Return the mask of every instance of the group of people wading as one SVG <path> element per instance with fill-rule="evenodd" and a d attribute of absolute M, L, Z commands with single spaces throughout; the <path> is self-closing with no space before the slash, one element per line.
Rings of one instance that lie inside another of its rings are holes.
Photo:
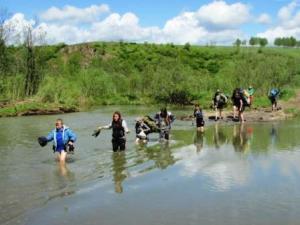
<path fill-rule="evenodd" d="M 168 141 L 170 137 L 171 125 L 175 120 L 175 116 L 164 107 L 152 118 L 150 116 L 138 117 L 135 122 L 136 144 L 146 144 L 149 140 L 148 135 L 151 133 L 159 133 L 159 141 Z M 77 138 L 75 133 L 68 127 L 64 124 L 62 119 L 57 119 L 55 123 L 55 128 L 45 137 L 39 137 L 38 140 L 39 144 L 43 147 L 49 142 L 53 142 L 53 151 L 56 153 L 58 161 L 64 164 L 66 159 L 67 153 L 74 153 L 74 144 Z M 112 129 L 112 148 L 114 152 L 126 150 L 126 136 L 130 131 L 125 120 L 122 117 L 120 112 L 117 111 L 113 113 L 112 120 L 110 123 L 104 126 L 99 126 L 92 135 L 96 137 L 100 134 L 102 130 L 108 129 Z M 233 106 L 233 121 L 239 121 L 244 124 L 244 118 L 243 113 L 246 107 L 251 107 L 253 100 L 254 90 L 251 86 L 246 90 L 237 87 L 233 92 L 231 98 Z M 223 118 L 222 112 L 228 103 L 228 96 L 218 89 L 213 97 L 212 101 L 215 112 L 214 120 L 216 121 Z M 193 116 L 197 129 L 201 133 L 203 133 L 205 124 L 204 115 L 203 111 L 199 104 L 195 104 Z M 272 89 L 268 96 L 272 104 L 272 110 L 277 109 L 277 101 L 280 91 L 277 89 Z"/>
<path fill-rule="evenodd" d="M 175 116 L 164 107 L 159 112 L 155 114 L 154 118 L 148 117 L 150 116 L 138 117 L 136 120 L 135 128 L 136 134 L 136 143 L 147 143 L 149 139 L 148 138 L 149 133 L 159 133 L 159 141 L 168 141 L 170 137 L 171 125 L 175 121 Z M 67 153 L 71 154 L 74 153 L 74 144 L 77 138 L 76 134 L 68 127 L 64 124 L 62 119 L 57 119 L 55 123 L 55 127 L 46 137 L 44 136 L 38 138 L 38 142 L 42 147 L 46 146 L 48 142 L 53 142 L 53 149 L 54 153 L 56 153 L 58 161 L 64 164 L 66 159 Z M 104 126 L 100 126 L 93 132 L 92 136 L 97 137 L 102 130 L 108 129 L 112 129 L 112 148 L 114 152 L 120 151 L 124 151 L 126 148 L 126 136 L 130 131 L 125 120 L 122 117 L 120 112 L 117 111 L 113 113 L 112 120 L 110 123 Z"/>

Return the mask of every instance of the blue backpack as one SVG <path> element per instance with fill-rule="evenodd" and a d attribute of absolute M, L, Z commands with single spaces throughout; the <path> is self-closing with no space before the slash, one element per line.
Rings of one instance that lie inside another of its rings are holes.
<path fill-rule="evenodd" d="M 270 93 L 270 97 L 275 97 L 279 94 L 279 90 L 274 88 L 272 89 L 271 89 Z"/>

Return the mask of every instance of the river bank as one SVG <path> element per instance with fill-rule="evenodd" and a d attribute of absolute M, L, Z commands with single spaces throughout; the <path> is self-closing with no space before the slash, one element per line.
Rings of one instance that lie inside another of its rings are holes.
<path fill-rule="evenodd" d="M 244 117 L 246 122 L 265 122 L 280 121 L 295 117 L 297 114 L 297 110 L 290 110 L 292 109 L 286 110 L 281 109 L 274 111 L 273 111 L 267 108 L 260 108 L 258 109 L 247 109 L 244 113 Z M 223 118 L 222 119 L 218 118 L 218 120 L 226 122 L 230 122 L 233 121 L 233 112 L 229 110 L 229 108 L 222 113 L 223 114 Z M 215 112 L 211 111 L 205 111 L 205 119 L 211 120 L 215 120 Z M 186 121 L 191 121 L 194 119 L 192 115 L 184 115 L 178 118 L 181 120 Z"/>
<path fill-rule="evenodd" d="M 278 102 L 278 109 L 273 111 L 271 110 L 271 106 L 269 107 L 246 108 L 244 115 L 246 122 L 265 122 L 280 121 L 295 117 L 299 115 L 300 111 L 300 91 L 297 91 L 297 94 L 292 98 L 286 101 L 282 101 L 282 100 Z M 231 107 L 227 107 L 223 113 L 223 121 L 227 122 L 232 121 L 233 115 L 233 111 Z M 205 117 L 210 120 L 215 120 L 215 112 L 211 110 L 205 112 Z M 183 115 L 178 119 L 185 121 L 189 121 L 193 120 L 193 115 Z"/>
<path fill-rule="evenodd" d="M 4 104 L 0 105 L 0 117 L 12 117 L 23 116 L 42 115 L 50 115 L 68 113 L 76 112 L 81 111 L 76 107 L 53 103 L 43 103 L 35 101 L 28 100 L 26 101 L 21 101 L 16 103 L 10 104 Z"/>
<path fill-rule="evenodd" d="M 9 104 L 0 106 L 0 117 L 12 117 L 23 116 L 46 115 L 51 115 L 69 113 L 83 111 L 85 110 L 78 107 L 52 103 L 42 103 L 40 102 L 27 100 L 13 104 Z M 272 111 L 270 107 L 267 108 L 265 107 L 247 108 L 244 113 L 245 119 L 248 122 L 259 122 L 280 121 L 288 119 L 299 115 L 300 109 L 300 91 L 294 98 L 287 101 L 279 101 L 279 105 L 278 110 Z M 227 122 L 232 121 L 233 114 L 230 105 L 223 111 L 223 121 Z M 205 109 L 205 119 L 211 120 L 215 120 L 215 112 L 211 110 Z M 189 121 L 193 120 L 192 114 L 184 114 L 177 117 L 180 120 L 185 121 Z"/>

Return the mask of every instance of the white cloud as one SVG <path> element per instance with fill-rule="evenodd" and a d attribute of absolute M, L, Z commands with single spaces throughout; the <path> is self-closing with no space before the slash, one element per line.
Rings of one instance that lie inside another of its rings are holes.
<path fill-rule="evenodd" d="M 269 17 L 271 16 L 265 13 L 262 14 L 258 17 L 257 22 L 261 24 L 270 24 L 272 21 L 271 17 Z"/>
<path fill-rule="evenodd" d="M 279 11 L 278 14 L 278 18 L 283 21 L 288 20 L 290 19 L 293 13 L 297 6 L 297 1 L 292 1 L 291 3 L 286 6 L 282 7 Z"/>
<path fill-rule="evenodd" d="M 274 39 L 278 37 L 288 37 L 293 36 L 298 39 L 300 39 L 300 6 L 298 1 L 292 1 L 291 3 L 286 6 L 282 7 L 278 12 L 278 17 L 279 21 L 277 25 L 266 30 L 265 32 L 259 33 L 256 35 L 258 36 L 267 38 L 272 44 L 274 40 Z"/>
<path fill-rule="evenodd" d="M 179 167 L 180 175 L 185 177 L 204 176 L 210 179 L 210 187 L 217 191 L 227 191 L 234 187 L 247 185 L 249 181 L 251 172 L 249 163 L 246 162 L 245 158 L 239 157 L 232 148 L 232 146 L 226 145 L 222 146 L 222 151 L 217 151 L 213 148 L 205 147 L 201 150 L 200 154 L 196 153 L 194 145 L 190 145 L 176 150 L 174 157 L 178 160 L 176 165 Z"/>
<path fill-rule="evenodd" d="M 93 24 L 90 30 L 91 32 L 91 40 L 120 40 L 135 41 L 139 42 L 144 41 L 155 41 L 155 37 L 161 34 L 161 30 L 157 27 L 150 27 L 144 28 L 139 25 L 139 19 L 135 14 L 131 13 L 125 13 L 123 16 L 116 13 L 113 13 L 106 18 L 102 21 Z"/>
<path fill-rule="evenodd" d="M 240 38 L 244 36 L 239 29 L 240 25 L 250 21 L 250 7 L 242 3 L 228 4 L 224 1 L 214 1 L 211 3 L 203 6 L 195 12 L 186 12 L 167 21 L 163 29 L 166 38 L 169 42 L 184 43 L 188 42 L 198 44 L 204 44 L 209 42 L 226 43 L 232 43 L 233 39 Z"/>
<path fill-rule="evenodd" d="M 203 6 L 196 12 L 196 16 L 200 23 L 213 28 L 223 29 L 226 28 L 236 28 L 242 24 L 247 23 L 250 19 L 250 7 L 242 3 L 235 3 L 230 5 L 223 1 L 214 1 L 211 3 Z"/>
<path fill-rule="evenodd" d="M 35 25 L 35 21 L 33 20 L 26 20 L 24 15 L 20 13 L 17 13 L 13 15 L 9 20 L 5 21 L 4 26 L 5 29 L 9 29 L 11 30 L 8 41 L 6 40 L 8 44 L 21 43 L 23 42 L 24 38 L 24 33 L 26 30 L 27 29 Z"/>
<path fill-rule="evenodd" d="M 89 41 L 90 32 L 75 26 L 65 25 L 59 25 L 53 24 L 41 23 L 39 27 L 46 31 L 46 41 L 49 43 L 57 43 L 61 42 L 68 43 L 78 43 L 82 42 Z"/>
<path fill-rule="evenodd" d="M 52 7 L 50 8 L 46 11 L 41 14 L 40 17 L 43 21 L 56 22 L 70 23 L 89 22 L 95 22 L 93 21 L 100 19 L 98 18 L 104 14 L 109 12 L 109 8 L 108 5 L 103 4 L 101 5 L 92 5 L 89 7 L 83 8 L 79 8 L 72 6 L 67 5 L 61 9 L 56 7 Z"/>
<path fill-rule="evenodd" d="M 24 15 L 20 13 L 17 13 L 13 15 L 9 20 L 5 21 L 5 26 L 11 26 L 13 27 L 15 31 L 20 32 L 24 30 L 24 28 L 34 26 L 35 22 L 34 20 L 26 20 Z"/>
<path fill-rule="evenodd" d="M 298 39 L 300 38 L 300 27 L 291 29 L 287 29 L 281 26 L 277 26 L 277 27 L 272 28 L 265 31 L 266 32 L 258 33 L 257 36 L 262 37 L 264 37 L 268 39 L 270 43 L 273 43 L 275 39 L 275 38 L 280 37 L 290 37 L 292 36 Z"/>
<path fill-rule="evenodd" d="M 207 30 L 203 27 L 199 26 L 199 23 L 196 18 L 194 13 L 190 12 L 186 12 L 166 22 L 166 23 L 163 29 L 163 33 L 165 34 L 165 37 L 168 42 L 183 43 L 189 42 L 192 43 L 197 43 L 204 37 L 208 34 Z"/>
<path fill-rule="evenodd" d="M 194 44 L 204 44 L 214 42 L 221 44 L 231 44 L 237 38 L 243 38 L 243 34 L 238 27 L 250 20 L 250 6 L 240 3 L 228 4 L 224 1 L 214 1 L 209 4 L 204 5 L 194 12 L 184 12 L 168 20 L 162 28 L 154 26 L 152 27 L 144 27 L 140 25 L 138 17 L 134 14 L 129 12 L 122 15 L 117 13 L 108 13 L 110 8 L 106 5 L 95 5 L 85 8 L 78 8 L 71 6 L 66 6 L 62 8 L 52 7 L 40 15 L 41 24 L 38 26 L 39 30 L 43 29 L 47 33 L 46 40 L 50 43 L 64 42 L 69 44 L 90 41 L 115 41 L 122 40 L 126 41 L 164 43 L 171 42 L 179 44 L 183 44 L 187 42 Z M 14 17 L 20 17 L 21 23 L 32 23 L 32 20 L 26 20 L 23 14 L 14 14 Z M 11 22 L 17 22 L 12 17 Z"/>

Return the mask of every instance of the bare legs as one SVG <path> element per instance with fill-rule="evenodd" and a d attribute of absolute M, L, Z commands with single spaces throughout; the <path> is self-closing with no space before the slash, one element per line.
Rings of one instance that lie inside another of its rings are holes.
<path fill-rule="evenodd" d="M 65 165 L 66 158 L 67 154 L 67 151 L 66 153 L 63 149 L 60 153 L 57 153 L 57 160 L 61 165 Z"/>
<path fill-rule="evenodd" d="M 233 119 L 236 119 L 237 118 L 237 114 L 236 116 L 237 112 L 237 107 L 235 106 L 233 106 Z"/>
<path fill-rule="evenodd" d="M 219 120 L 218 119 L 218 115 L 220 119 L 223 119 L 222 113 L 222 109 L 220 108 L 215 108 L 215 121 Z"/>

